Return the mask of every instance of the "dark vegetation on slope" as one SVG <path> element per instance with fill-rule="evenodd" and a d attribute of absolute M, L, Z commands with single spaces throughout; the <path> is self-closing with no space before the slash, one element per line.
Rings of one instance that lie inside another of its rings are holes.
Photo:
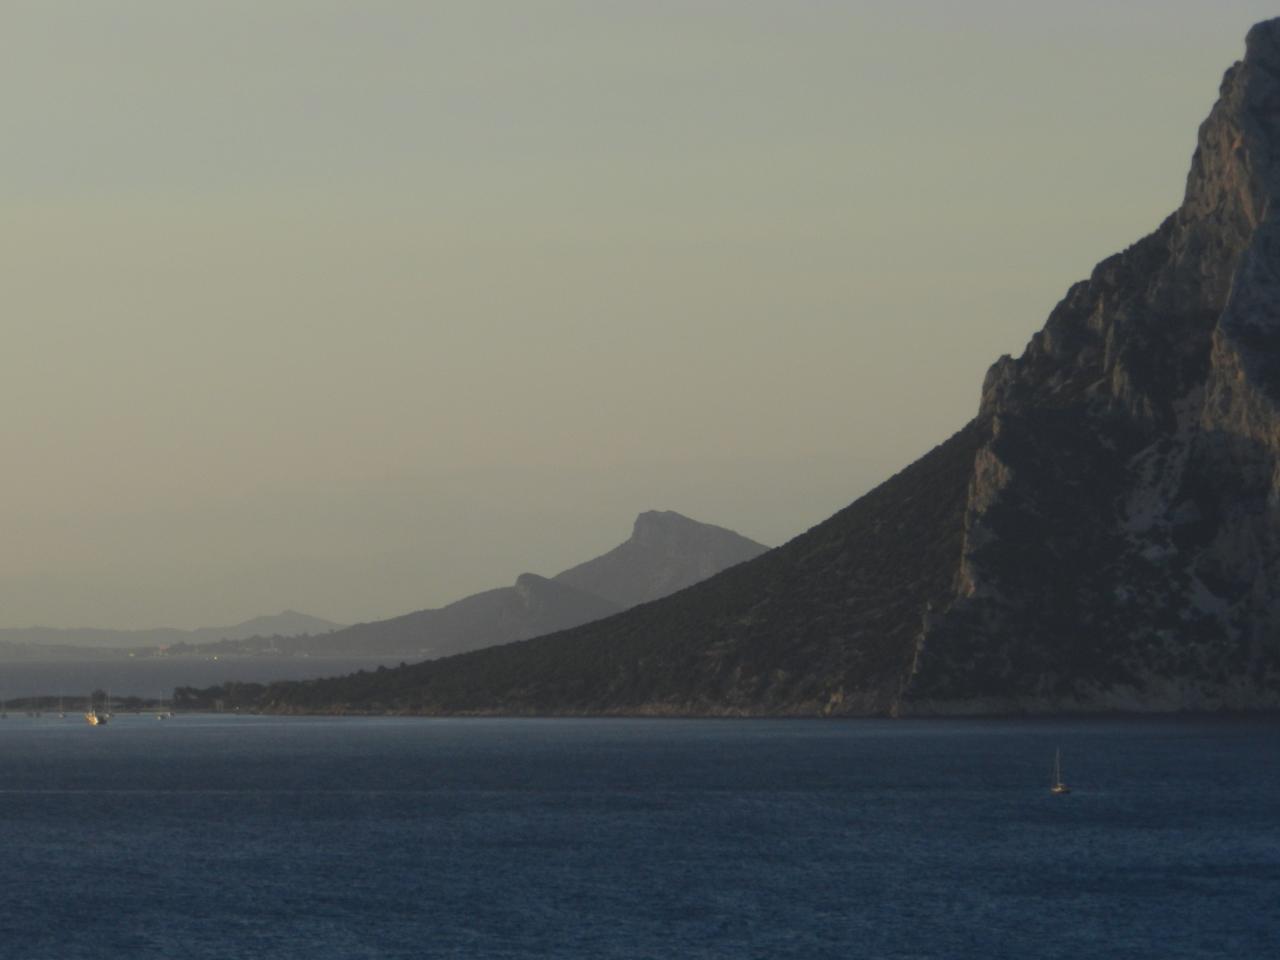
<path fill-rule="evenodd" d="M 884 713 L 889 711 L 914 656 L 914 640 L 927 604 L 946 597 L 959 556 L 967 485 L 975 450 L 987 438 L 988 423 L 978 419 L 934 450 L 839 513 L 785 545 L 672 596 L 569 631 L 420 664 L 326 680 L 179 692 L 178 703 L 190 707 L 207 706 L 216 698 L 232 706 L 275 711 L 550 714 L 711 714 Z"/>

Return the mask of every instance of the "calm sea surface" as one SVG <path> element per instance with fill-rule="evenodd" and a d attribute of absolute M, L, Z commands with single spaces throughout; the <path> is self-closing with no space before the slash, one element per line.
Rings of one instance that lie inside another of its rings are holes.
<path fill-rule="evenodd" d="M 103 729 L 73 719 L 11 717 L 0 724 L 0 958 L 663 958 L 1270 958 L 1280 955 L 1280 723 L 1274 721 L 905 722 L 316 719 L 121 716 Z M 1071 796 L 1054 798 L 1047 789 L 1054 748 L 1060 746 Z"/>

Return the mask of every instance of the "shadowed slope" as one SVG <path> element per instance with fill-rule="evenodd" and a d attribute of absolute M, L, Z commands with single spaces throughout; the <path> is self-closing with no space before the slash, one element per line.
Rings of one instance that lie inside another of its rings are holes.
<path fill-rule="evenodd" d="M 378 673 L 269 687 L 260 705 L 273 710 L 405 711 L 431 713 L 649 714 L 887 713 L 909 668 L 925 605 L 947 596 L 959 557 L 966 490 L 974 453 L 986 437 L 985 423 L 978 421 L 846 509 L 787 544 L 670 597 L 576 629 L 515 644 Z"/>

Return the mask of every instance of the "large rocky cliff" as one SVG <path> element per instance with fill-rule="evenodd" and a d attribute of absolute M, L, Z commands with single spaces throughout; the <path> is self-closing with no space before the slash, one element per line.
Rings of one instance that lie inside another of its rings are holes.
<path fill-rule="evenodd" d="M 1006 710 L 1247 708 L 1280 705 L 1280 258 L 1280 58 L 1280 21 L 1268 21 L 1249 32 L 1246 58 L 1226 72 L 1218 102 L 1201 128 L 1182 206 L 1152 234 L 1096 267 L 1090 278 L 1073 287 L 1019 359 L 1001 358 L 982 387 L 981 414 L 991 420 L 991 436 L 978 452 L 970 481 L 955 598 L 922 625 L 916 667 L 900 709 L 905 712 Z"/>
<path fill-rule="evenodd" d="M 1099 265 L 1067 294 L 1019 358 L 1000 358 L 986 378 L 977 415 L 961 432 L 842 511 L 784 546 L 670 597 L 574 630 L 368 677 L 271 688 L 258 704 L 279 710 L 393 710 L 432 713 L 579 713 L 885 715 L 1072 711 L 1264 709 L 1280 707 L 1280 198 L 1280 19 L 1251 30 L 1245 59 L 1226 72 L 1217 104 L 1201 128 L 1183 203 L 1154 233 Z"/>

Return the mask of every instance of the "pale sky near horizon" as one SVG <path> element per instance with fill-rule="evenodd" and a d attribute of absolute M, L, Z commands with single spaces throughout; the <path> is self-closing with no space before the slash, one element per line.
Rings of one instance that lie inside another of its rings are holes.
<path fill-rule="evenodd" d="M 1199 125 L 1252 23 L 1280 12 L 1261 2 L 804 2 L 257 0 L 242 2 L 0 0 L 0 192 L 0 426 L 0 626 L 200 627 L 292 608 L 345 623 L 391 616 L 509 583 L 523 571 L 550 575 L 621 543 L 638 511 L 668 508 L 775 545 L 816 524 L 947 437 L 975 413 L 983 372 L 999 354 L 1019 352 L 1072 282 L 1155 227 L 1178 204 Z"/>

